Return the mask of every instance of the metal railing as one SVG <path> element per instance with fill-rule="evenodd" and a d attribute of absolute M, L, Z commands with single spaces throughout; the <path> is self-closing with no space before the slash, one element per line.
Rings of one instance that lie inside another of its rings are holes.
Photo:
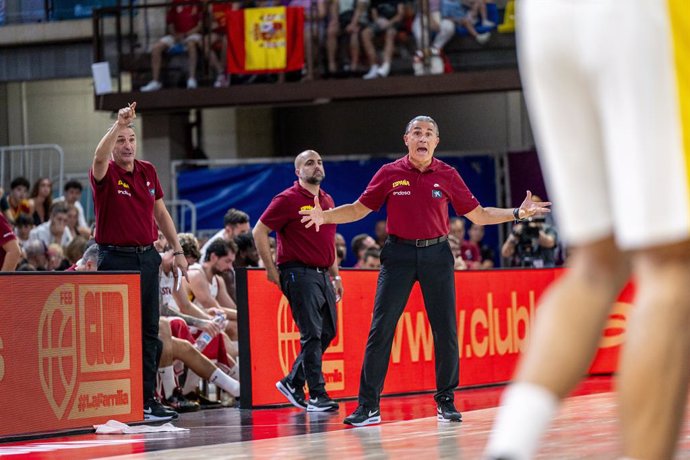
<path fill-rule="evenodd" d="M 178 233 L 191 233 L 196 235 L 197 229 L 197 212 L 196 205 L 192 202 L 188 200 L 173 199 L 164 201 L 174 222 Z"/>
<path fill-rule="evenodd" d="M 47 177 L 52 180 L 54 190 L 62 191 L 64 176 L 64 151 L 58 144 L 37 144 L 35 145 L 24 145 L 0 147 L 0 183 L 7 188 L 13 179 L 20 176 L 25 177 L 32 184 L 39 178 Z"/>

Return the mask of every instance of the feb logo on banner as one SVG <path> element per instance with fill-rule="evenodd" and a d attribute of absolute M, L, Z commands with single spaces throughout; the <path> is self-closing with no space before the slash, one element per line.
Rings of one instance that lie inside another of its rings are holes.
<path fill-rule="evenodd" d="M 250 8 L 237 11 L 228 10 L 226 14 L 229 40 L 227 62 L 228 72 L 236 74 L 271 73 L 300 70 L 304 64 L 304 9 L 297 7 L 270 7 L 266 8 Z"/>

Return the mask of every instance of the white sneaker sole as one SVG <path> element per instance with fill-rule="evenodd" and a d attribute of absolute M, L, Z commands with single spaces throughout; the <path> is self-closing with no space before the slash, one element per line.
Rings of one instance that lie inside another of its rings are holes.
<path fill-rule="evenodd" d="M 361 427 L 370 425 L 379 424 L 381 423 L 381 417 L 379 416 L 374 416 L 376 417 L 371 417 L 367 419 L 362 422 L 358 422 L 358 423 L 348 421 L 344 421 L 345 424 L 351 425 L 357 427 Z"/>
<path fill-rule="evenodd" d="M 448 423 L 458 423 L 462 422 L 462 418 L 461 418 L 458 420 L 453 420 L 444 418 L 441 414 L 437 414 L 437 419 L 439 422 Z"/>
<path fill-rule="evenodd" d="M 275 385 L 279 392 L 284 395 L 289 402 L 294 406 L 300 409 L 304 410 L 309 408 L 299 404 L 287 388 L 285 388 L 281 381 L 277 381 Z"/>
<path fill-rule="evenodd" d="M 173 420 L 173 416 L 158 416 L 151 414 L 145 414 L 144 416 L 144 420 L 147 421 L 169 421 Z"/>
<path fill-rule="evenodd" d="M 307 407 L 307 411 L 310 412 L 330 412 L 337 411 L 339 407 L 336 405 L 337 406 L 321 407 L 314 406 L 310 404 Z"/>

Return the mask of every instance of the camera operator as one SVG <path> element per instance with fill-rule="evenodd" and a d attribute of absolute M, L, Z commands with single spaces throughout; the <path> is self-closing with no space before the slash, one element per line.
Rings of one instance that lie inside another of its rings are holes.
<path fill-rule="evenodd" d="M 501 252 L 503 257 L 510 260 L 510 266 L 515 267 L 529 267 L 533 268 L 554 267 L 555 265 L 558 239 L 557 233 L 554 227 L 546 223 L 544 217 L 533 217 L 524 222 L 520 222 L 514 225 L 512 232 L 503 245 Z"/>

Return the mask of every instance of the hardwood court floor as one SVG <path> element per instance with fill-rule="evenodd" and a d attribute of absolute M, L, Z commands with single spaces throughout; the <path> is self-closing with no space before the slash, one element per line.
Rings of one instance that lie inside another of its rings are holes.
<path fill-rule="evenodd" d="M 456 393 L 456 402 L 464 417 L 461 425 L 436 422 L 433 398 L 430 394 L 383 398 L 381 404 L 383 423 L 377 426 L 350 429 L 342 424 L 342 418 L 355 408 L 356 401 L 344 401 L 336 414 L 309 414 L 291 407 L 255 410 L 213 409 L 183 415 L 174 425 L 191 429 L 183 433 L 161 433 L 142 435 L 82 435 L 0 444 L 0 457 L 7 458 L 69 459 L 98 458 L 116 456 L 129 459 L 214 459 L 218 458 L 265 459 L 434 459 L 438 458 L 479 459 L 490 429 L 502 387 L 461 391 Z M 538 458 L 547 459 L 613 459 L 619 457 L 619 442 L 615 399 L 611 389 L 611 378 L 591 378 L 586 381 L 566 400 L 560 413 L 547 434 Z M 690 460 L 690 423 L 685 423 L 678 458 Z"/>

